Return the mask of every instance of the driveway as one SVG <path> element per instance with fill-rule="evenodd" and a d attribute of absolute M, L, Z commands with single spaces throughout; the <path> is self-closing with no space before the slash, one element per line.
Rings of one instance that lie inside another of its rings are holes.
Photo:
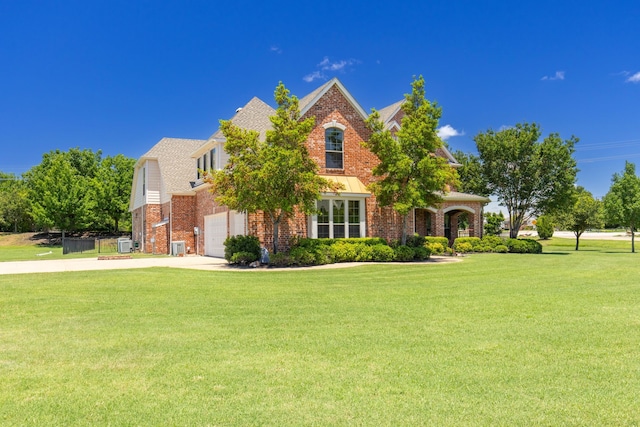
<path fill-rule="evenodd" d="M 87 258 L 52 260 L 22 261 L 12 262 L 0 262 L 0 275 L 5 274 L 46 273 L 73 271 L 108 270 L 159 267 L 188 268 L 206 270 L 214 270 L 224 268 L 227 264 L 225 259 L 200 256 L 172 257 L 167 255 L 166 257 L 148 258 L 141 258 L 106 260 L 99 260 L 96 258 Z"/>

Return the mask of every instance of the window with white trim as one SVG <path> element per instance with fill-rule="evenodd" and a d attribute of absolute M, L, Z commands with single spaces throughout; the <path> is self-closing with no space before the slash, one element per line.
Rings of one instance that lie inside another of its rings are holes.
<path fill-rule="evenodd" d="M 364 199 L 353 199 L 330 198 L 317 201 L 318 213 L 311 218 L 311 237 L 316 238 L 351 238 L 364 237 L 366 233 L 365 230 Z"/>
<path fill-rule="evenodd" d="M 344 163 L 344 147 L 343 143 L 344 137 L 344 133 L 342 129 L 335 127 L 330 127 L 325 130 L 325 150 L 326 158 L 325 156 L 326 168 L 333 169 L 343 169 Z"/>

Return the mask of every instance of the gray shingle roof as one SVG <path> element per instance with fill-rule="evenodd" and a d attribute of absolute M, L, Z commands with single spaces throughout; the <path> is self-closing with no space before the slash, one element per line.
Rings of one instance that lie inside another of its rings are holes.
<path fill-rule="evenodd" d="M 160 170 L 160 172 L 166 192 L 170 194 L 188 192 L 191 188 L 188 177 L 195 175 L 195 166 L 194 161 L 190 154 L 202 145 L 206 143 L 206 140 L 185 139 L 171 138 L 163 138 L 146 153 L 142 156 L 141 160 L 157 160 Z"/>
<path fill-rule="evenodd" d="M 269 118 L 275 114 L 276 110 L 255 96 L 231 118 L 231 123 L 243 129 L 260 131 L 260 139 L 264 140 L 266 136 L 266 131 L 273 127 Z M 208 140 L 224 141 L 225 137 L 219 128 Z"/>
<path fill-rule="evenodd" d="M 378 111 L 379 112 L 381 121 L 385 124 L 392 118 L 393 118 L 400 109 L 405 100 L 404 99 L 395 103 L 383 108 Z"/>

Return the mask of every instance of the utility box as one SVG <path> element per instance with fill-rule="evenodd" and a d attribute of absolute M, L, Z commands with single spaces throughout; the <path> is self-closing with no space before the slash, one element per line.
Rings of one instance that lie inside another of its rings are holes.
<path fill-rule="evenodd" d="M 182 256 L 186 253 L 186 248 L 185 241 L 172 241 L 171 244 L 171 255 L 176 256 Z"/>
<path fill-rule="evenodd" d="M 118 254 L 119 253 L 128 253 L 132 252 L 132 240 L 128 238 L 118 238 L 117 243 Z"/>

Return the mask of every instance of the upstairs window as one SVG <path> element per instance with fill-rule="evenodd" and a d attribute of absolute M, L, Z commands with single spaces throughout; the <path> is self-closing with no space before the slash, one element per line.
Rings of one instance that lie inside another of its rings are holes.
<path fill-rule="evenodd" d="M 344 164 L 344 152 L 343 139 L 344 135 L 343 130 L 335 127 L 332 127 L 325 130 L 325 136 L 326 168 L 331 169 L 343 169 Z"/>

